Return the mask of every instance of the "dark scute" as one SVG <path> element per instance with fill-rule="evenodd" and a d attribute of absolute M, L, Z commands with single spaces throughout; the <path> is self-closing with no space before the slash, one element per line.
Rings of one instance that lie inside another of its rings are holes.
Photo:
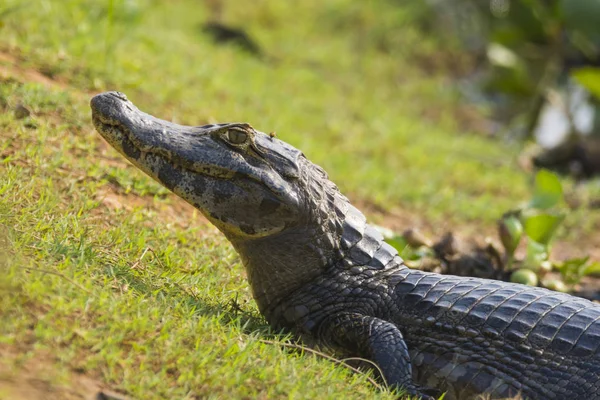
<path fill-rule="evenodd" d="M 262 217 L 269 215 L 273 213 L 279 208 L 281 204 L 279 201 L 266 197 L 261 201 L 259 208 L 259 215 Z"/>
<path fill-rule="evenodd" d="M 195 196 L 200 197 L 206 192 L 206 183 L 204 177 L 197 177 L 193 180 L 192 187 L 192 191 Z"/>
<path fill-rule="evenodd" d="M 224 185 L 218 184 L 214 184 L 212 189 L 214 196 L 213 202 L 214 200 L 215 205 L 221 204 L 230 200 L 234 195 L 234 190 L 232 189 L 230 184 Z M 202 191 L 204 190 L 204 185 L 201 185 Z M 198 193 L 194 187 L 194 192 Z"/>
<path fill-rule="evenodd" d="M 141 154 L 140 150 L 134 146 L 133 145 L 129 140 L 123 140 L 122 143 L 122 148 L 125 155 L 130 159 L 137 160 L 140 158 Z"/>
<path fill-rule="evenodd" d="M 159 169 L 157 179 L 158 177 L 159 182 L 169 189 L 172 190 L 178 182 L 180 182 L 182 178 L 181 172 L 171 167 L 167 166 L 163 166 L 163 167 Z"/>
<path fill-rule="evenodd" d="M 254 235 L 256 232 L 255 228 L 251 226 L 247 225 L 240 225 L 240 227 L 241 231 L 249 235 Z"/>

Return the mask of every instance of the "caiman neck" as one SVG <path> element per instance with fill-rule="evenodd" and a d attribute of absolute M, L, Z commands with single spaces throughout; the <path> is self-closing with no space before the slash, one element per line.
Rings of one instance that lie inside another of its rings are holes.
<path fill-rule="evenodd" d="M 337 264 L 342 257 L 333 238 L 334 232 L 329 238 L 324 238 L 322 233 L 307 229 L 298 228 L 285 231 L 277 235 L 241 241 L 232 240 L 233 245 L 240 256 L 246 270 L 253 295 L 262 313 L 268 313 L 268 310 L 279 303 L 297 289 L 312 281 L 321 275 L 330 267 Z"/>
<path fill-rule="evenodd" d="M 366 223 L 366 217 L 357 209 L 351 205 L 349 201 L 328 178 L 324 170 L 305 159 L 301 159 L 299 182 L 298 186 L 304 188 L 301 197 L 302 209 L 296 223 L 280 232 L 269 236 L 250 238 L 241 238 L 224 232 L 239 254 L 245 266 L 252 291 L 261 312 L 268 318 L 272 310 L 286 300 L 298 289 L 327 276 L 346 273 L 357 274 L 356 278 L 368 277 L 372 271 L 382 270 L 395 263 L 401 263 L 396 250 L 384 242 L 381 233 Z"/>
<path fill-rule="evenodd" d="M 317 225 L 287 230 L 277 235 L 243 241 L 231 240 L 245 266 L 252 291 L 260 310 L 268 319 L 274 309 L 287 300 L 298 289 L 322 279 L 340 274 L 352 274 L 355 280 L 369 279 L 379 272 L 393 268 L 405 268 L 396 250 L 384 241 L 380 232 L 372 226 L 367 224 L 364 215 L 346 201 L 343 211 L 329 213 L 330 218 Z"/>

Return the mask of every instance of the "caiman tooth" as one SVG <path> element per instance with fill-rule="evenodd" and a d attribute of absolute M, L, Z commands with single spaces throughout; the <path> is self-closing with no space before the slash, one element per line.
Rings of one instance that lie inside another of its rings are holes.
<path fill-rule="evenodd" d="M 343 233 L 341 242 L 344 249 L 348 249 L 352 247 L 362 239 L 366 226 L 366 218 L 360 211 L 351 205 L 349 205 L 343 225 Z"/>

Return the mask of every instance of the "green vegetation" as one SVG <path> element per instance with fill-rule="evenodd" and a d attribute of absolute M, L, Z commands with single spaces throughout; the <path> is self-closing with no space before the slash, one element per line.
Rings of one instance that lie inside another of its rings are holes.
<path fill-rule="evenodd" d="M 552 243 L 558 230 L 568 216 L 565 204 L 562 185 L 557 175 L 542 169 L 535 176 L 531 199 L 503 214 L 497 223 L 497 238 L 504 249 L 499 248 L 494 237 L 486 237 L 486 246 L 477 245 L 473 248 L 460 249 L 458 244 L 449 242 L 446 236 L 436 243 L 418 231 L 410 229 L 401 234 L 380 227 L 387 241 L 397 249 L 409 267 L 430 270 L 437 267 L 444 271 L 448 269 L 448 264 L 454 262 L 461 266 L 461 271 L 468 271 L 470 263 L 483 252 L 485 256 L 479 260 L 482 275 L 477 276 L 511 281 L 532 286 L 542 286 L 553 290 L 565 292 L 573 289 L 584 277 L 600 273 L 600 263 L 591 260 L 589 256 L 579 256 L 563 260 L 551 258 Z M 560 278 L 547 274 L 556 270 Z M 487 264 L 492 271 L 482 267 Z M 466 257 L 461 261 L 462 256 Z"/>
<path fill-rule="evenodd" d="M 423 217 L 433 226 L 475 223 L 489 230 L 497 217 L 527 195 L 527 175 L 515 166 L 516 148 L 475 135 L 458 122 L 461 108 L 444 71 L 428 68 L 449 45 L 422 34 L 411 21 L 422 12 L 420 1 L 405 7 L 393 2 L 314 1 L 290 2 L 267 0 L 260 2 L 136 1 L 6 0 L 0 8 L 0 312 L 0 351 L 9 381 L 21 374 L 31 360 L 44 360 L 48 367 L 43 376 L 56 391 L 85 375 L 136 398 L 335 398 L 396 397 L 373 389 L 365 376 L 352 373 L 324 359 L 260 341 L 288 339 L 270 330 L 253 303 L 240 262 L 228 243 L 194 211 L 128 164 L 102 141 L 90 124 L 88 101 L 94 92 L 119 89 L 146 111 L 166 119 L 197 125 L 215 121 L 247 121 L 261 131 L 276 131 L 279 137 L 302 149 L 309 158 L 323 166 L 350 198 L 388 210 L 398 209 Z M 266 55 L 259 59 L 235 47 L 213 43 L 198 27 L 219 14 L 225 23 L 246 29 Z M 583 210 L 571 213 L 558 235 L 571 240 L 588 236 L 600 220 Z M 591 185 L 584 194 L 600 192 Z"/>
<path fill-rule="evenodd" d="M 559 227 L 566 217 L 562 186 L 557 176 L 545 170 L 541 170 L 536 175 L 533 195 L 531 200 L 520 208 L 507 213 L 503 217 L 499 222 L 499 235 L 505 249 L 506 268 L 510 270 L 514 268 L 515 251 L 523 238 L 527 236 L 526 255 L 511 276 L 511 281 L 536 286 L 540 283 L 555 290 L 566 291 L 568 285 L 576 284 L 585 276 L 598 273 L 600 269 L 600 264 L 596 262 L 590 262 L 589 257 L 579 257 L 557 262 L 550 260 L 551 248 L 551 243 Z M 554 280 L 543 281 L 544 276 L 555 268 L 560 272 L 562 280 L 558 283 Z"/>
<path fill-rule="evenodd" d="M 451 0 L 442 5 L 448 10 L 460 8 L 460 19 L 455 11 L 447 20 L 455 20 L 453 24 L 446 24 L 442 29 L 464 30 L 459 21 L 470 20 L 472 30 L 461 34 L 471 51 L 479 54 L 480 59 L 488 59 L 479 64 L 479 77 L 481 89 L 496 101 L 496 114 L 509 128 L 507 133 L 531 139 L 541 119 L 543 107 L 549 103 L 567 115 L 569 128 L 567 140 L 575 141 L 583 134 L 599 135 L 598 123 L 590 125 L 574 121 L 577 105 L 571 97 L 576 89 L 567 82 L 576 81 L 594 97 L 590 105 L 598 113 L 600 70 L 597 66 L 600 55 L 600 26 L 597 22 L 597 17 L 600 13 L 600 0 Z"/>
<path fill-rule="evenodd" d="M 468 135 L 457 135 L 448 141 L 447 129 L 457 129 L 452 110 L 457 107 L 455 95 L 445 76 L 429 76 L 415 60 L 434 57 L 438 46 L 433 39 L 423 36 L 409 23 L 414 11 L 381 1 L 368 5 L 357 5 L 350 1 L 339 0 L 320 7 L 318 2 L 286 3 L 266 2 L 261 6 L 224 7 L 224 19 L 249 31 L 269 57 L 263 61 L 231 47 L 216 45 L 200 31 L 199 24 L 210 18 L 207 9 L 193 2 L 79 1 L 31 3 L 5 20 L 0 46 L 18 56 L 25 66 L 35 67 L 47 75 L 92 92 L 110 89 L 121 90 L 143 109 L 160 117 L 198 125 L 214 121 L 247 121 L 261 131 L 276 131 L 279 137 L 302 149 L 311 159 L 323 166 L 346 193 L 385 205 L 401 204 L 438 217 L 449 215 L 470 219 L 489 218 L 490 206 L 499 213 L 510 206 L 510 197 L 523 197 L 527 181 L 513 165 L 515 149 Z"/>

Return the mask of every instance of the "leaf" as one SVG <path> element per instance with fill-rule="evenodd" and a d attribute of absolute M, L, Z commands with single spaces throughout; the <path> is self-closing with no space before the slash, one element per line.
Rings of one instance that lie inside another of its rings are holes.
<path fill-rule="evenodd" d="M 525 262 L 525 268 L 537 271 L 539 270 L 540 264 L 548 259 L 548 251 L 546 246 L 542 244 L 536 242 L 532 240 L 527 240 L 527 250 Z"/>
<path fill-rule="evenodd" d="M 488 45 L 487 52 L 487 56 L 491 64 L 494 65 L 506 68 L 517 68 L 520 64 L 520 60 L 517 54 L 510 49 L 506 47 L 501 44 L 492 42 Z"/>
<path fill-rule="evenodd" d="M 562 202 L 563 194 L 562 185 L 557 175 L 547 170 L 542 169 L 536 174 L 535 181 L 534 194 L 533 198 L 529 204 L 530 208 L 547 209 L 556 206 Z"/>
<path fill-rule="evenodd" d="M 403 260 L 419 260 L 421 257 L 415 253 L 413 249 L 410 248 L 402 235 L 396 235 L 391 238 L 386 238 L 385 241 L 396 249 Z"/>
<path fill-rule="evenodd" d="M 394 235 L 393 237 L 384 239 L 387 243 L 394 247 L 398 252 L 402 252 L 404 248 L 408 246 L 406 241 L 403 236 L 399 235 Z"/>
<path fill-rule="evenodd" d="M 542 281 L 543 286 L 547 288 L 548 289 L 559 292 L 567 293 L 569 290 L 568 286 L 562 281 L 557 279 L 550 279 L 552 280 L 547 280 L 543 282 Z"/>
<path fill-rule="evenodd" d="M 569 284 L 573 284 L 578 283 L 581 278 L 584 274 L 585 269 L 584 267 L 589 260 L 589 256 L 587 257 L 570 259 L 565 261 L 559 265 L 557 265 L 557 269 L 561 274 L 565 282 Z"/>
<path fill-rule="evenodd" d="M 584 267 L 581 272 L 583 276 L 594 275 L 596 275 L 600 274 L 600 262 L 592 262 Z"/>
<path fill-rule="evenodd" d="M 381 233 L 385 240 L 392 239 L 396 236 L 395 232 L 392 230 L 386 227 L 381 226 L 372 224 L 371 226 L 372 226 Z"/>
<path fill-rule="evenodd" d="M 542 245 L 547 246 L 550 241 L 563 220 L 564 220 L 565 215 L 561 213 L 539 213 L 531 214 L 527 215 L 523 215 L 523 221 L 524 229 L 528 237 L 532 240 Z"/>
<path fill-rule="evenodd" d="M 521 222 L 517 217 L 513 215 L 509 215 L 498 222 L 498 228 L 499 236 L 504 247 L 507 253 L 512 256 L 514 252 L 518 246 L 522 236 L 523 230 Z"/>
<path fill-rule="evenodd" d="M 600 99 L 600 68 L 588 67 L 580 68 L 571 71 L 571 74 L 577 81 L 580 84 L 597 98 Z"/>
<path fill-rule="evenodd" d="M 515 271 L 511 274 L 510 279 L 511 282 L 516 283 L 532 286 L 537 286 L 539 281 L 538 277 L 535 272 L 529 269 L 524 268 Z"/>

